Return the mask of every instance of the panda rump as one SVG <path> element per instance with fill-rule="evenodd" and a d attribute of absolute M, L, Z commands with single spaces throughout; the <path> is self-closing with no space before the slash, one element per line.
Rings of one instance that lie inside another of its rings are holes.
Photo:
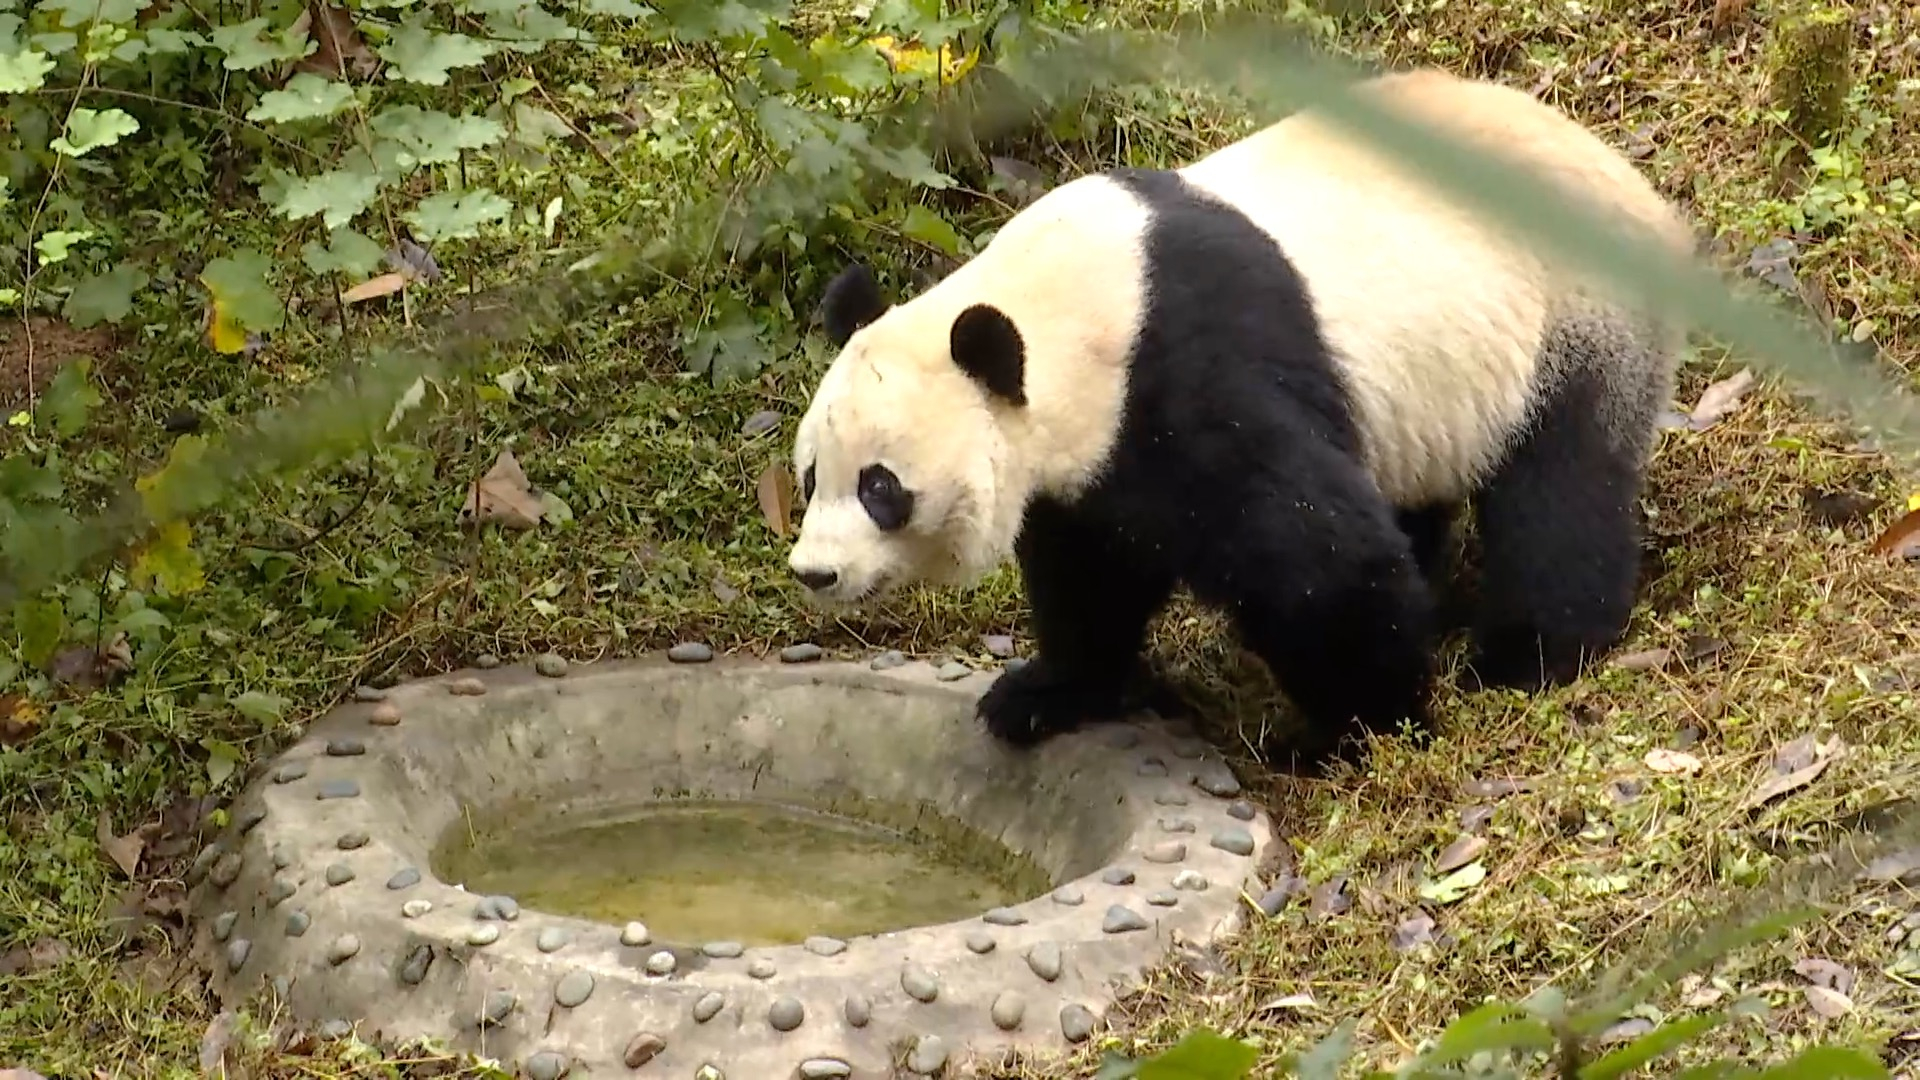
<path fill-rule="evenodd" d="M 1437 629 L 1430 577 L 1444 572 L 1443 544 L 1456 514 L 1471 500 L 1483 551 L 1471 661 L 1483 683 L 1528 688 L 1565 681 L 1625 630 L 1639 563 L 1633 510 L 1681 340 L 1672 328 L 1457 204 L 1311 112 L 1301 112 L 1175 171 L 1122 169 L 1069 181 L 1016 214 L 980 253 L 917 298 L 889 308 L 868 272 L 856 265 L 832 283 L 822 304 L 829 335 L 843 349 L 816 392 L 795 441 L 809 506 L 790 561 L 823 598 L 870 595 L 875 582 L 973 580 L 1013 552 L 1023 571 L 1039 652 L 1033 663 L 1002 675 L 980 702 L 981 717 L 998 736 L 1022 744 L 1121 710 L 1151 619 L 1178 585 L 1225 614 L 1307 720 L 1301 755 L 1318 759 L 1360 731 L 1426 725 Z M 1388 106 L 1533 164 L 1554 181 L 1684 257 L 1693 244 L 1688 226 L 1626 159 L 1561 113 L 1514 89 L 1424 70 L 1370 79 L 1363 90 Z M 876 475 L 922 507 L 890 530 L 870 527 Z"/>

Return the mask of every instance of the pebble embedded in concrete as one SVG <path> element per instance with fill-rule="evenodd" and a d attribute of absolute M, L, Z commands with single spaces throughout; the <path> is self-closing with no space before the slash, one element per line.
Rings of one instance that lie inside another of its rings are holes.
<path fill-rule="evenodd" d="M 1173 877 L 1172 884 L 1175 889 L 1190 891 L 1204 891 L 1210 886 L 1206 876 L 1189 869 L 1183 869 Z"/>
<path fill-rule="evenodd" d="M 285 870 L 291 867 L 296 860 L 295 853 L 284 844 L 276 844 L 270 853 L 270 858 L 276 870 Z"/>
<path fill-rule="evenodd" d="M 517 1006 L 518 1002 L 516 995 L 507 990 L 495 990 L 487 994 L 483 1000 L 480 1016 L 481 1027 L 496 1026 L 504 1022 Z"/>
<path fill-rule="evenodd" d="M 978 955 L 984 955 L 993 951 L 996 947 L 996 942 L 992 935 L 983 929 L 975 928 L 968 931 L 965 938 L 965 944 L 970 951 Z"/>
<path fill-rule="evenodd" d="M 239 831 L 243 834 L 249 833 L 266 819 L 268 812 L 264 806 L 256 806 L 248 809 L 241 814 L 238 820 Z"/>
<path fill-rule="evenodd" d="M 1190 800 L 1184 792 L 1174 791 L 1165 791 L 1155 795 L 1154 801 L 1157 805 L 1179 807 L 1184 807 L 1190 805 Z"/>
<path fill-rule="evenodd" d="M 741 943 L 733 941 L 716 941 L 703 944 L 701 948 L 702 953 L 710 958 L 719 959 L 728 959 L 737 958 L 743 954 L 744 948 Z"/>
<path fill-rule="evenodd" d="M 525 1068 L 529 1080 L 560 1080 L 568 1073 L 570 1066 L 569 1059 L 564 1055 L 555 1051 L 541 1051 L 526 1059 Z"/>
<path fill-rule="evenodd" d="M 692 1008 L 692 1015 L 696 1022 L 705 1023 L 719 1013 L 725 1005 L 726 999 L 720 992 L 709 992 L 696 1000 Z"/>
<path fill-rule="evenodd" d="M 409 985 L 418 985 L 424 980 L 433 958 L 432 946 L 423 944 L 416 947 L 408 956 L 399 972 L 400 980 Z"/>
<path fill-rule="evenodd" d="M 1056 903 L 1066 906 L 1078 906 L 1084 902 L 1084 893 L 1079 887 L 1070 885 L 1057 889 L 1051 896 Z"/>
<path fill-rule="evenodd" d="M 1140 762 L 1136 771 L 1139 776 L 1148 778 L 1168 776 L 1168 767 L 1165 762 L 1156 757 L 1148 757 Z"/>
<path fill-rule="evenodd" d="M 474 658 L 474 667 L 483 670 L 491 670 L 497 668 L 501 665 L 501 660 L 497 655 L 489 653 L 482 653 Z"/>
<path fill-rule="evenodd" d="M 216 941 L 226 942 L 236 923 L 238 915 L 236 911 L 226 911 L 218 914 L 212 922 L 212 935 Z"/>
<path fill-rule="evenodd" d="M 1028 920 L 1023 914 L 1010 908 L 1002 907 L 991 909 L 982 915 L 982 920 L 988 923 L 1003 926 L 1016 926 L 1025 924 Z"/>
<path fill-rule="evenodd" d="M 1249 856 L 1254 852 L 1255 844 L 1251 833 L 1243 827 L 1234 826 L 1218 830 L 1209 841 L 1213 847 L 1238 856 Z"/>
<path fill-rule="evenodd" d="M 1157 826 L 1161 831 L 1173 834 L 1190 834 L 1196 832 L 1196 823 L 1190 819 L 1166 817 L 1157 819 Z"/>
<path fill-rule="evenodd" d="M 621 932 L 620 939 L 621 944 L 630 947 L 638 947 L 648 945 L 651 940 L 649 931 L 644 923 L 637 921 L 631 921 L 626 923 Z"/>
<path fill-rule="evenodd" d="M 847 948 L 847 943 L 839 939 L 825 936 L 810 936 L 804 940 L 804 947 L 810 952 L 822 957 L 832 957 L 844 952 Z"/>
<path fill-rule="evenodd" d="M 376 726 L 396 726 L 401 722 L 402 716 L 398 708 L 391 703 L 382 703 L 375 708 L 369 716 L 369 723 Z"/>
<path fill-rule="evenodd" d="M 651 954 L 645 962 L 645 968 L 649 973 L 662 976 L 670 974 L 674 971 L 677 965 L 677 961 L 672 951 L 662 950 Z"/>
<path fill-rule="evenodd" d="M 507 896 L 485 896 L 480 899 L 475 908 L 474 917 L 481 920 L 491 920 L 512 921 L 517 920 L 520 912 L 516 901 Z"/>
<path fill-rule="evenodd" d="M 363 756 L 367 750 L 364 740 L 354 737 L 339 737 L 327 741 L 326 752 L 329 756 L 338 757 Z"/>
<path fill-rule="evenodd" d="M 889 650 L 878 655 L 870 662 L 869 667 L 875 671 L 886 671 L 904 666 L 908 662 L 903 653 L 897 650 Z"/>
<path fill-rule="evenodd" d="M 1194 785 L 1211 795 L 1222 798 L 1230 798 L 1239 794 L 1243 788 L 1240 782 L 1225 765 L 1221 764 L 1201 769 L 1194 779 Z"/>
<path fill-rule="evenodd" d="M 478 678 L 469 677 L 451 681 L 446 686 L 448 693 L 457 696 L 477 696 L 484 695 L 487 691 L 486 684 Z"/>
<path fill-rule="evenodd" d="M 706 663 L 714 658 L 714 650 L 707 644 L 700 642 L 683 642 L 670 647 L 667 652 L 668 659 L 673 663 L 684 664 Z"/>
<path fill-rule="evenodd" d="M 900 977 L 900 985 L 907 994 L 922 1003 L 931 1003 L 938 997 L 939 985 L 937 977 L 932 971 L 921 965 L 910 962 L 903 966 Z"/>
<path fill-rule="evenodd" d="M 1190 760 L 1198 758 L 1204 754 L 1207 745 L 1196 739 L 1181 739 L 1174 744 L 1173 749 L 1174 754 L 1180 758 Z"/>
<path fill-rule="evenodd" d="M 1101 879 L 1104 884 L 1120 887 L 1131 885 L 1135 882 L 1136 876 L 1132 870 L 1121 866 L 1108 867 L 1103 873 Z"/>
<path fill-rule="evenodd" d="M 1122 905 L 1112 905 L 1107 910 L 1103 919 L 1102 928 L 1103 932 L 1109 934 L 1118 934 L 1146 929 L 1150 925 L 1143 917 Z"/>
<path fill-rule="evenodd" d="M 1165 907 L 1169 907 L 1177 905 L 1179 897 L 1173 890 L 1160 890 L 1149 894 L 1146 899 L 1150 905 Z"/>
<path fill-rule="evenodd" d="M 710 1063 L 705 1063 L 694 1073 L 694 1080 L 725 1080 L 725 1076 L 722 1070 Z"/>
<path fill-rule="evenodd" d="M 334 1018 L 323 1021 L 318 1027 L 317 1034 L 322 1040 L 337 1040 L 345 1038 L 352 1030 L 352 1025 L 344 1019 Z"/>
<path fill-rule="evenodd" d="M 311 925 L 311 915 L 304 911 L 296 911 L 289 914 L 284 927 L 284 932 L 287 936 L 296 938 L 303 937 Z"/>
<path fill-rule="evenodd" d="M 243 857 L 237 853 L 228 853 L 215 861 L 209 874 L 209 879 L 217 886 L 225 888 L 231 885 L 238 877 L 243 865 Z"/>
<path fill-rule="evenodd" d="M 647 1064 L 660 1054 L 666 1047 L 666 1040 L 660 1035 L 650 1032 L 640 1032 L 630 1039 L 623 1052 L 622 1061 L 629 1069 L 637 1069 Z"/>
<path fill-rule="evenodd" d="M 226 958 L 229 973 L 237 973 L 244 965 L 250 953 L 251 943 L 247 938 L 235 938 L 227 943 Z"/>
<path fill-rule="evenodd" d="M 336 841 L 336 847 L 340 850 L 347 851 L 356 850 L 368 844 L 370 839 L 368 833 L 357 830 L 340 835 Z"/>
<path fill-rule="evenodd" d="M 323 782 L 316 794 L 316 800 L 323 801 L 356 798 L 361 795 L 361 787 L 357 780 L 350 778 L 338 778 Z"/>
<path fill-rule="evenodd" d="M 852 1075 L 851 1065 L 838 1059 L 822 1058 L 804 1060 L 799 1067 L 798 1073 L 801 1080 L 844 1080 Z"/>
<path fill-rule="evenodd" d="M 1061 1032 L 1068 1042 L 1077 1044 L 1090 1037 L 1097 1019 L 1084 1005 L 1070 1004 L 1062 1008 L 1060 1015 Z"/>
<path fill-rule="evenodd" d="M 972 673 L 972 669 L 966 665 L 957 661 L 950 661 L 937 668 L 934 674 L 937 681 L 948 682 L 958 681 L 967 677 Z"/>
<path fill-rule="evenodd" d="M 1144 851 L 1142 857 L 1147 861 L 1163 865 L 1184 861 L 1187 851 L 1185 843 L 1180 841 L 1163 841 L 1155 844 Z"/>
<path fill-rule="evenodd" d="M 1251 803 L 1241 800 L 1230 804 L 1227 811 L 1230 816 L 1240 821 L 1252 821 L 1256 815 L 1256 809 Z"/>
<path fill-rule="evenodd" d="M 563 927 L 548 927 L 541 930 L 536 939 L 536 948 L 542 953 L 553 953 L 565 947 L 572 939 L 572 933 Z"/>
<path fill-rule="evenodd" d="M 1058 979 L 1062 971 L 1063 965 L 1062 951 L 1057 943 L 1049 942 L 1042 942 L 1031 947 L 1025 955 L 1026 962 L 1035 975 L 1047 982 L 1052 982 Z"/>
<path fill-rule="evenodd" d="M 360 939 L 356 934 L 348 933 L 335 938 L 328 946 L 326 956 L 329 963 L 337 966 L 357 955 L 361 947 Z"/>
<path fill-rule="evenodd" d="M 938 1035 L 923 1035 L 916 1042 L 908 1058 L 908 1067 L 915 1072 L 925 1074 L 934 1074 L 945 1066 L 949 1053 L 945 1042 Z"/>
<path fill-rule="evenodd" d="M 385 887 L 391 891 L 401 891 L 418 884 L 421 879 L 420 871 L 416 868 L 408 867 L 396 872 L 387 880 Z"/>
<path fill-rule="evenodd" d="M 804 1020 L 804 1007 L 798 999 L 791 996 L 783 996 L 772 1003 L 769 1007 L 767 1015 L 769 1024 L 777 1031 L 789 1032 L 801 1026 Z"/>
<path fill-rule="evenodd" d="M 501 933 L 500 928 L 497 923 L 484 923 L 470 928 L 465 939 L 470 946 L 483 947 L 498 941 Z"/>
<path fill-rule="evenodd" d="M 359 685 L 354 688 L 352 695 L 355 700 L 363 703 L 383 701 L 388 695 L 386 690 L 366 685 Z"/>
<path fill-rule="evenodd" d="M 824 651 L 819 645 L 811 643 L 800 643 L 784 647 L 780 652 L 780 658 L 783 663 L 808 663 L 820 660 L 824 655 Z"/>
<path fill-rule="evenodd" d="M 1007 990 L 996 995 L 990 1007 L 990 1017 L 995 1026 L 1005 1031 L 1012 1031 L 1020 1026 L 1024 1018 L 1025 1002 L 1022 996 L 1015 991 Z"/>
<path fill-rule="evenodd" d="M 292 882 L 283 878 L 275 878 L 267 891 L 266 897 L 269 907 L 276 907 L 294 895 L 298 887 Z"/>
<path fill-rule="evenodd" d="M 555 653 L 542 653 L 535 657 L 533 664 L 535 671 L 540 675 L 547 678 L 562 678 L 568 673 L 569 663 L 565 658 Z"/>
<path fill-rule="evenodd" d="M 355 871 L 349 866 L 343 863 L 333 863 L 326 867 L 324 873 L 324 879 L 329 886 L 337 887 L 351 882 L 356 876 Z"/>
<path fill-rule="evenodd" d="M 585 1002 L 591 995 L 595 986 L 594 978 L 589 972 L 579 969 L 574 969 L 566 974 L 555 984 L 554 999 L 557 1004 L 566 1008 L 574 1008 Z"/>
<path fill-rule="evenodd" d="M 765 980 L 774 977 L 777 973 L 777 968 L 773 961 L 764 957 L 757 957 L 749 962 L 747 972 L 750 977 L 759 980 Z"/>
<path fill-rule="evenodd" d="M 1129 727 L 1117 727 L 1110 730 L 1106 736 L 1107 745 L 1120 750 L 1129 750 L 1138 746 L 1140 741 L 1140 734 L 1137 729 Z"/>
<path fill-rule="evenodd" d="M 287 762 L 275 771 L 274 779 L 277 784 L 285 784 L 294 782 L 306 777 L 310 771 L 310 764 L 303 760 Z"/>
<path fill-rule="evenodd" d="M 872 1014 L 872 1006 L 869 998 L 860 994 L 851 994 L 844 1000 L 843 1013 L 848 1024 L 855 1028 L 865 1028 L 870 1021 Z"/>

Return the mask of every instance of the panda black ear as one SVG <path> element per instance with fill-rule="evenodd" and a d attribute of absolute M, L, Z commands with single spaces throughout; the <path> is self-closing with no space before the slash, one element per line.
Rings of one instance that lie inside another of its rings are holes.
<path fill-rule="evenodd" d="M 1005 313 L 990 305 L 976 304 L 962 311 L 953 324 L 950 333 L 950 348 L 955 363 L 992 393 L 1017 406 L 1026 406 L 1027 400 L 1024 390 L 1024 343 L 1015 325 Z"/>
<path fill-rule="evenodd" d="M 853 334 L 878 318 L 887 308 L 873 275 L 863 264 L 853 263 L 833 278 L 825 289 L 821 304 L 823 322 L 830 339 L 836 347 L 843 346 Z"/>

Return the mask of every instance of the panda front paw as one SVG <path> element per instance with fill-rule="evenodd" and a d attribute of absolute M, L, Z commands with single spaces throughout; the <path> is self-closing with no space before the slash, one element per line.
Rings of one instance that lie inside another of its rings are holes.
<path fill-rule="evenodd" d="M 1037 659 L 1016 670 L 1005 671 L 978 701 L 977 713 L 992 736 L 1016 747 L 1031 747 L 1075 728 L 1085 721 L 1111 719 L 1121 711 L 1119 688 L 1091 689 L 1083 682 L 1061 677 L 1042 660 Z"/>

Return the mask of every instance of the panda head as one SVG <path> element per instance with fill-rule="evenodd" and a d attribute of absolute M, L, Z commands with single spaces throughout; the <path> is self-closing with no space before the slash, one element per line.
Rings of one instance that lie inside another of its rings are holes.
<path fill-rule="evenodd" d="M 907 583 L 964 584 L 992 569 L 1009 551 L 1028 492 L 1009 448 L 1008 425 L 1026 410 L 1025 345 L 1011 317 L 991 303 L 957 303 L 962 287 L 936 289 L 902 305 L 888 306 L 867 268 L 855 263 L 828 285 L 821 307 L 825 329 L 840 353 L 826 373 L 797 429 L 794 460 L 806 506 L 788 563 L 815 601 L 847 605 L 875 598 Z"/>

